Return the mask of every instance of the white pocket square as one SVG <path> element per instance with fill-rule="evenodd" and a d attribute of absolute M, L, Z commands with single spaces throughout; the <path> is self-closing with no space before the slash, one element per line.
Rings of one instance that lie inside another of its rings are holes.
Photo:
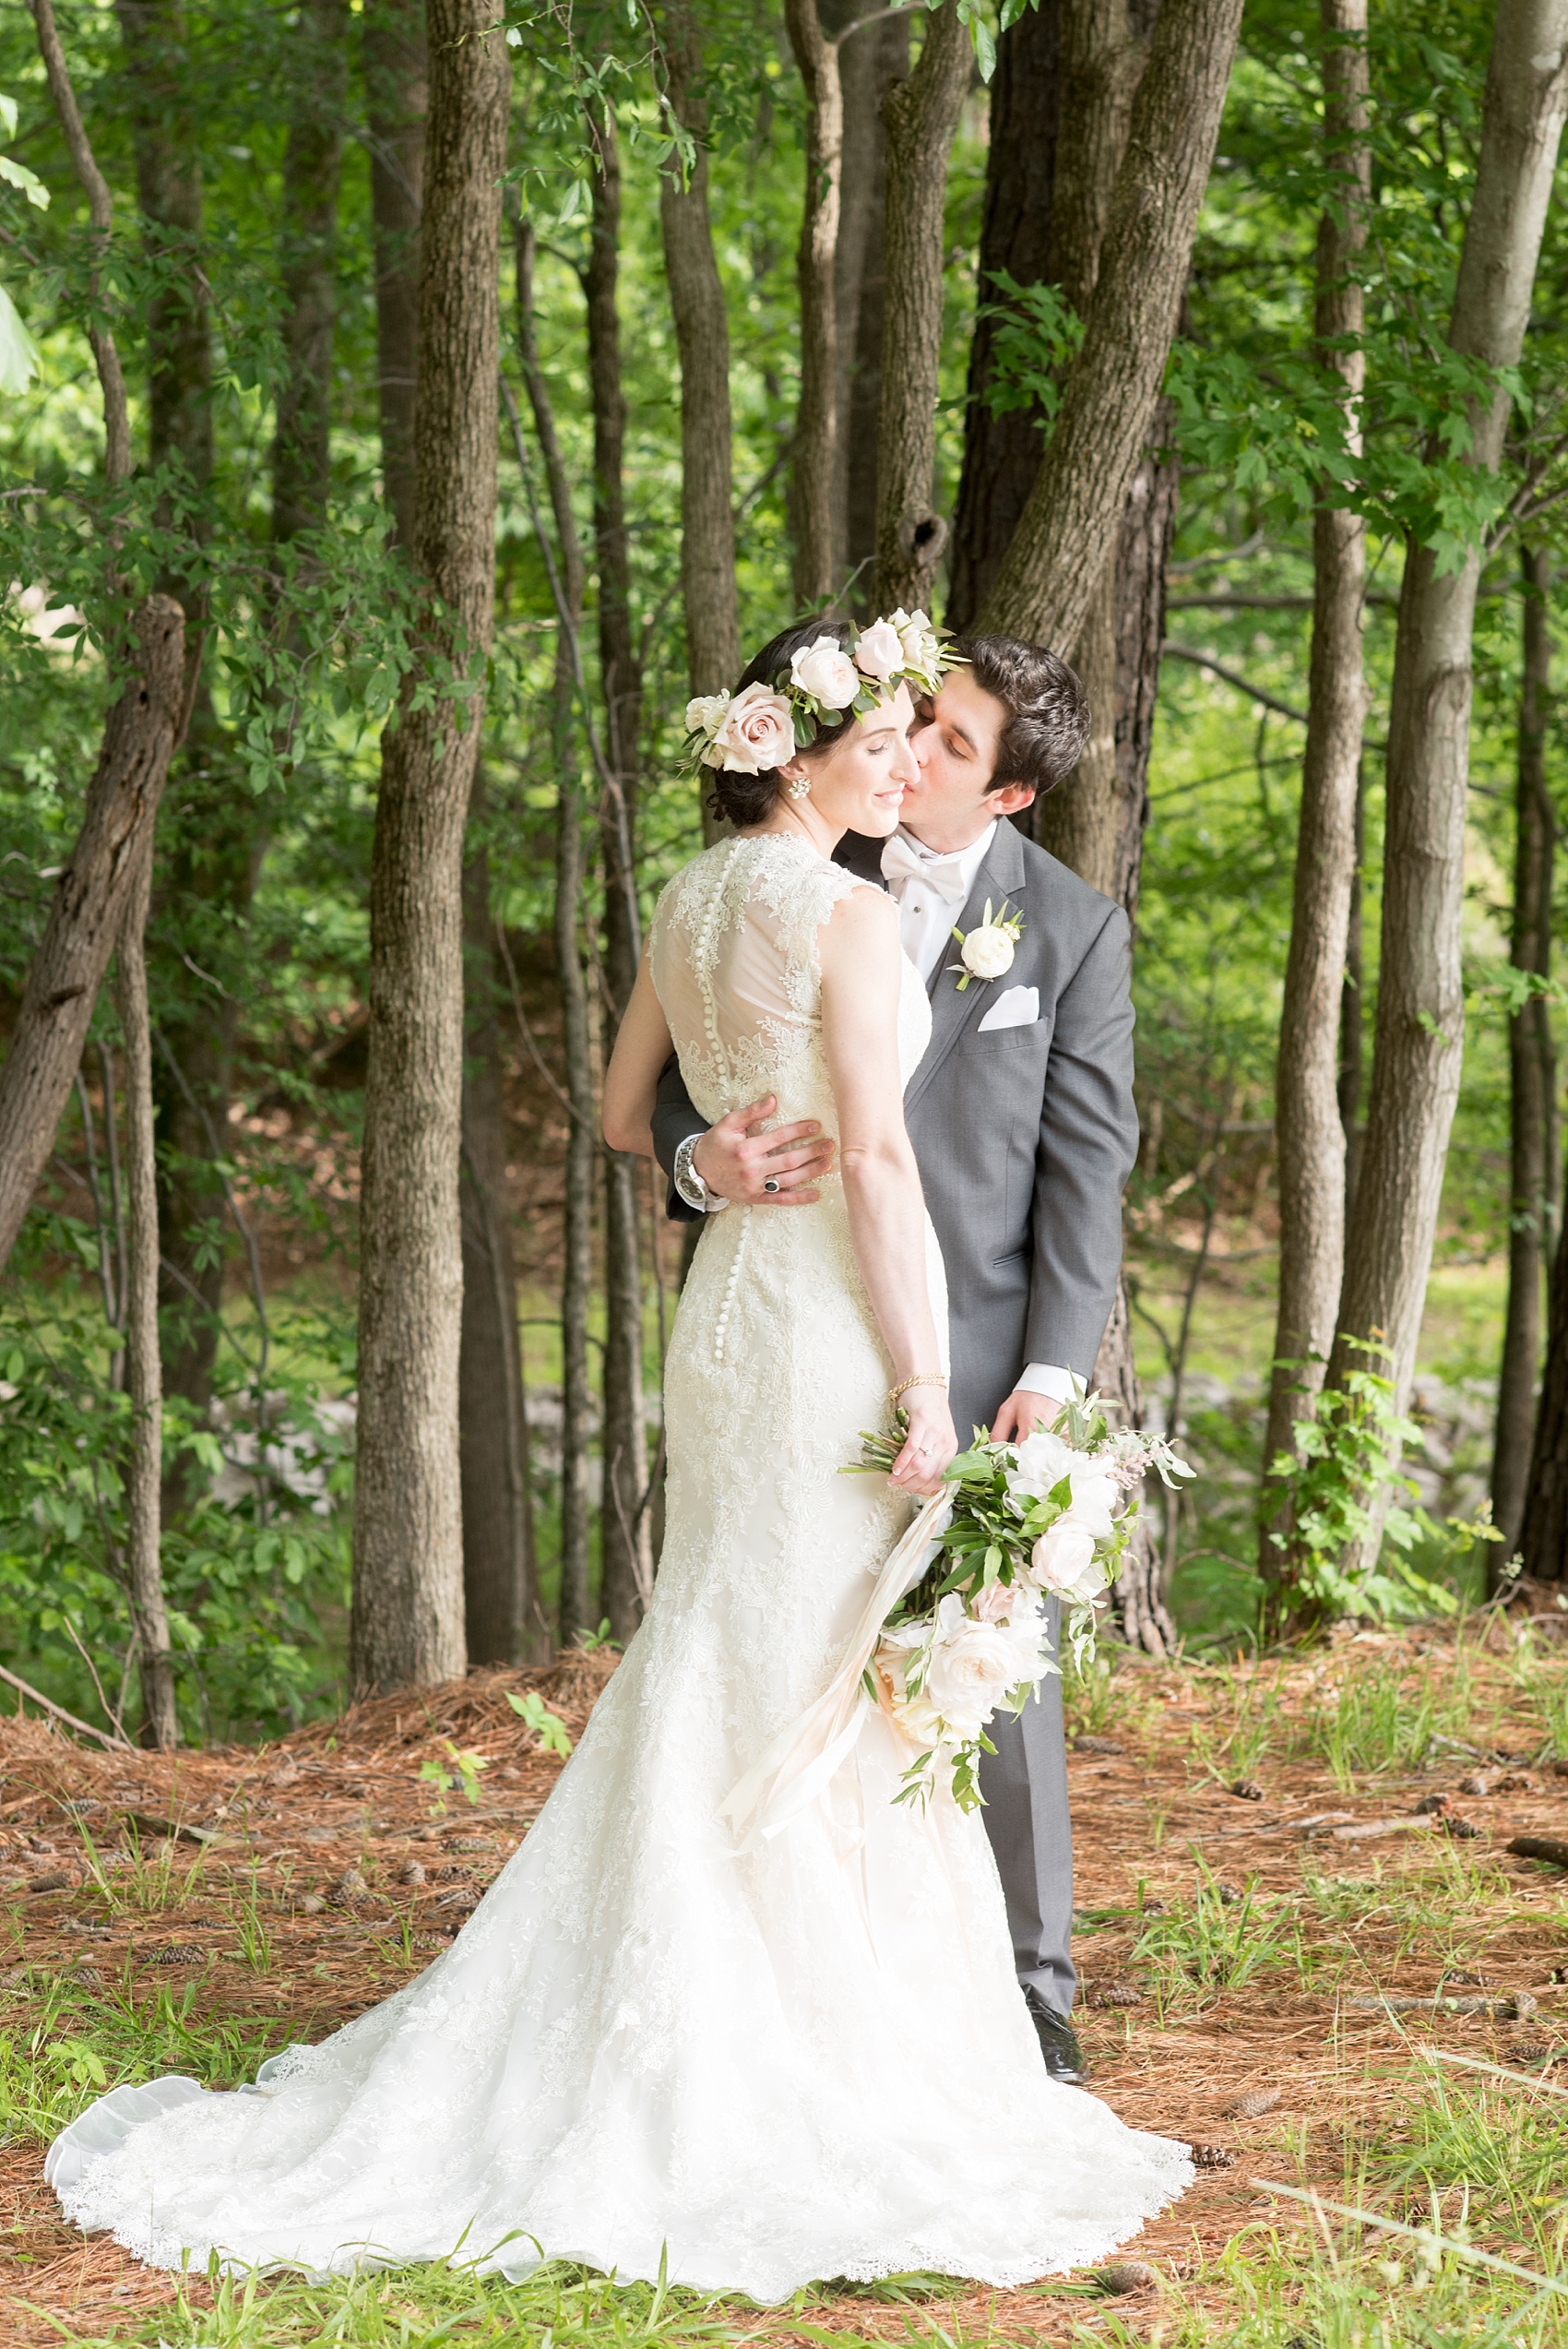
<path fill-rule="evenodd" d="M 997 999 L 979 1024 L 978 1032 L 986 1032 L 1021 1025 L 1037 1023 L 1039 1017 L 1038 988 L 1031 986 L 1014 986 L 1005 990 Z"/>

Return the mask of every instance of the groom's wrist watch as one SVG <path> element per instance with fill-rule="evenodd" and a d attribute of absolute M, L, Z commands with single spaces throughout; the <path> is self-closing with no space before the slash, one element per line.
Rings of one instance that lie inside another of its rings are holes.
<path fill-rule="evenodd" d="M 675 1152 L 672 1172 L 672 1181 L 677 1193 L 688 1206 L 706 1214 L 717 1213 L 728 1206 L 731 1201 L 711 1190 L 695 1166 L 695 1151 L 703 1136 L 695 1133 L 681 1142 Z"/>

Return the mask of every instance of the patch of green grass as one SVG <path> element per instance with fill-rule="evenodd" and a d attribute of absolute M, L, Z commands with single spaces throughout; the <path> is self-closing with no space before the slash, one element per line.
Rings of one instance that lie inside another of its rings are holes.
<path fill-rule="evenodd" d="M 1193 1900 L 1147 1916 L 1132 1951 L 1132 1961 L 1151 1969 L 1151 1984 L 1160 2009 L 1189 2003 L 1194 1995 L 1211 1996 L 1241 1990 L 1259 1973 L 1296 1963 L 1290 1904 L 1265 1903 L 1253 1880 L 1238 1889 L 1229 1888 L 1195 1852 L 1199 1878 Z"/>
<path fill-rule="evenodd" d="M 1302 1717 L 1292 1745 L 1297 1756 L 1324 1762 L 1342 1793 L 1353 1792 L 1359 1777 L 1417 1770 L 1447 1745 L 1481 1747 L 1490 1742 L 1495 1728 L 1495 1703 L 1484 1695 L 1466 1645 L 1461 1638 L 1440 1671 L 1413 1668 L 1408 1658 L 1394 1663 L 1381 1656 L 1349 1667 L 1335 1681 L 1326 1684 Z"/>
<path fill-rule="evenodd" d="M 209 2017 L 196 2011 L 197 1981 L 173 1986 L 133 1978 L 128 1966 L 121 1984 L 96 1994 L 64 1975 L 28 1987 L 25 2014 L 0 2001 L 0 2134 L 48 2140 L 104 2089 L 168 2073 L 184 2073 L 213 2087 L 232 2087 L 253 2079 L 260 2063 L 291 2040 L 312 2035 L 308 2027 L 287 2029 L 274 2018 Z"/>

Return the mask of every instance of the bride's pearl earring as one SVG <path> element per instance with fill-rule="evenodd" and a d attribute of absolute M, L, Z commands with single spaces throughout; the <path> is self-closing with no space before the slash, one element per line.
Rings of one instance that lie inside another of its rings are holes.
<path fill-rule="evenodd" d="M 789 780 L 787 783 L 788 797 L 792 801 L 799 802 L 809 796 L 810 789 L 809 777 L 802 773 Z"/>

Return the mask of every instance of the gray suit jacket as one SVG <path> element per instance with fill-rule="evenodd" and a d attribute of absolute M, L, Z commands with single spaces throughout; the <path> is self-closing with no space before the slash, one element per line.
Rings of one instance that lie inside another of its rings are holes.
<path fill-rule="evenodd" d="M 1004 901 L 1024 920 L 1012 967 L 1002 980 L 957 990 L 956 946 L 932 980 L 932 1043 L 905 1091 L 906 1118 L 949 1282 L 954 1418 L 961 1438 L 990 1422 L 1028 1361 L 1058 1364 L 1088 1377 L 1111 1309 L 1121 1258 L 1121 1194 L 1136 1152 L 1138 1130 L 1134 1103 L 1129 925 L 1124 912 L 1002 819 L 956 926 L 966 932 Z M 667 1172 L 683 1138 L 705 1127 L 671 1062 L 663 1073 L 653 1124 L 656 1151 Z M 980 1033 L 987 1010 L 1013 985 L 1038 989 L 1036 1022 Z M 849 835 L 837 861 L 880 884 L 880 842 Z M 693 1213 L 672 1196 L 671 1213 Z"/>

